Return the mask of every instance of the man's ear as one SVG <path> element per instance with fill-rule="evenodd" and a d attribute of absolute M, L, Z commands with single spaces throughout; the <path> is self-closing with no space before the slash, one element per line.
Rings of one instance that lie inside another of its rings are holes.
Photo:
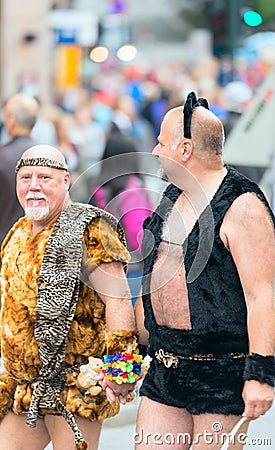
<path fill-rule="evenodd" d="M 193 148 L 192 142 L 191 139 L 184 139 L 182 143 L 181 144 L 181 156 L 183 161 L 186 162 L 188 161 L 192 154 Z"/>
<path fill-rule="evenodd" d="M 64 178 L 65 184 L 65 185 L 69 190 L 70 184 L 70 175 L 67 171 L 65 174 L 65 180 Z"/>
<path fill-rule="evenodd" d="M 17 123 L 16 119 L 14 115 L 9 114 L 6 119 L 5 122 L 6 128 L 10 130 L 12 130 L 16 127 Z"/>

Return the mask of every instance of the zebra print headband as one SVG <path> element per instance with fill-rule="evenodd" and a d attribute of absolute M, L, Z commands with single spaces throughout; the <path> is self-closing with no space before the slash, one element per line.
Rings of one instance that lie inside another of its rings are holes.
<path fill-rule="evenodd" d="M 26 166 L 38 166 L 49 167 L 53 168 L 67 171 L 68 169 L 67 165 L 65 165 L 59 162 L 58 161 L 43 157 L 37 157 L 33 158 L 21 158 L 17 163 L 15 171 L 18 172 L 21 167 Z"/>
<path fill-rule="evenodd" d="M 193 92 L 192 92 L 188 94 L 183 110 L 184 118 L 184 137 L 186 138 L 190 138 L 191 140 L 191 123 L 192 115 L 194 111 L 195 107 L 200 106 L 205 107 L 203 108 L 209 109 L 208 101 L 204 98 L 197 98 L 195 93 Z"/>

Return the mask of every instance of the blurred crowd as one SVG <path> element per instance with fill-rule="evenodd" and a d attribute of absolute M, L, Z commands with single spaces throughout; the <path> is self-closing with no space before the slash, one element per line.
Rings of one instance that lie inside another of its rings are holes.
<path fill-rule="evenodd" d="M 193 66 L 184 62 L 160 63 L 154 67 L 146 68 L 135 65 L 114 68 L 104 67 L 78 87 L 55 90 L 52 101 L 47 104 L 40 104 L 39 117 L 32 131 L 32 137 L 36 143 L 45 143 L 56 146 L 64 153 L 75 187 L 72 194 L 75 200 L 87 202 L 90 196 L 91 183 L 97 185 L 100 174 L 101 162 L 113 125 L 132 140 L 132 143 L 141 154 L 149 154 L 154 147 L 162 119 L 167 110 L 183 103 L 188 92 L 195 90 L 197 95 L 205 97 L 209 100 L 210 108 L 223 122 L 226 135 L 230 133 L 236 122 L 249 104 L 260 84 L 266 76 L 274 63 L 274 56 L 258 58 L 249 63 L 236 59 L 233 64 L 229 57 L 218 59 L 212 56 Z M 156 173 L 156 165 L 150 160 L 152 167 L 148 167 L 148 160 L 141 158 L 140 171 Z M 0 144 L 5 144 L 9 139 L 4 123 L 4 115 L 2 114 Z M 153 186 L 156 181 L 147 176 L 145 181 Z M 80 175 L 84 176 L 81 183 L 76 183 Z"/>
<path fill-rule="evenodd" d="M 133 65 L 113 68 L 101 67 L 97 74 L 84 82 L 82 86 L 66 89 L 56 89 L 53 93 L 53 101 L 42 105 L 38 99 L 23 92 L 16 93 L 2 105 L 2 119 L 0 125 L 0 179 L 5 196 L 0 197 L 0 208 L 5 212 L 0 221 L 0 244 L 12 225 L 23 213 L 15 195 L 15 175 L 14 168 L 23 151 L 36 144 L 47 144 L 56 147 L 64 154 L 71 176 L 71 197 L 73 201 L 94 204 L 114 214 L 121 222 L 124 227 L 128 250 L 132 253 L 127 275 L 134 305 L 141 285 L 142 263 L 140 257 L 140 244 L 142 240 L 142 224 L 158 202 L 165 183 L 158 176 L 158 161 L 150 154 L 156 144 L 161 122 L 167 110 L 184 103 L 189 92 L 194 90 L 197 95 L 208 99 L 210 108 L 223 122 L 226 136 L 230 134 L 235 125 L 248 106 L 261 83 L 266 77 L 275 61 L 269 58 L 257 58 L 252 65 L 234 61 L 227 57 L 220 59 L 209 57 L 198 64 L 192 65 L 180 62 L 159 64 L 150 69 Z"/>

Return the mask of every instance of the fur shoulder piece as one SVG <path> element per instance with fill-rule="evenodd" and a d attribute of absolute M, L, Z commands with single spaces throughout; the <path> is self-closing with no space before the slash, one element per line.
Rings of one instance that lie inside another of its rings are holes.
<path fill-rule="evenodd" d="M 112 215 L 90 205 L 75 203 L 62 211 L 49 238 L 43 259 L 40 272 L 34 334 L 39 348 L 40 364 L 40 373 L 34 390 L 30 407 L 27 418 L 27 424 L 32 427 L 36 424 L 40 408 L 54 408 L 65 418 L 75 433 L 76 444 L 82 442 L 83 438 L 77 426 L 73 417 L 60 401 L 60 393 L 65 384 L 67 372 L 73 368 L 66 367 L 65 358 L 65 352 L 68 335 L 74 315 L 79 293 L 80 283 L 80 276 L 83 248 L 83 237 L 86 226 L 95 218 L 102 217 L 118 232 L 119 236 L 123 237 L 123 230 Z"/>

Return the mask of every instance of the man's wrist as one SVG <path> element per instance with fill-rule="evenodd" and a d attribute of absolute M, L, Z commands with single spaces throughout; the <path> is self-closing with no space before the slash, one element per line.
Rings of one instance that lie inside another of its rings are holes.
<path fill-rule="evenodd" d="M 244 369 L 243 378 L 246 381 L 251 380 L 255 380 L 261 383 L 265 383 L 270 385 L 274 387 L 275 385 L 275 359 L 274 355 L 263 356 L 263 355 L 253 353 L 247 356 L 245 360 L 245 365 Z"/>
<path fill-rule="evenodd" d="M 138 353 L 138 329 L 133 330 L 117 329 L 115 330 L 106 332 L 106 354 L 114 354 L 117 352 L 134 354 Z"/>

